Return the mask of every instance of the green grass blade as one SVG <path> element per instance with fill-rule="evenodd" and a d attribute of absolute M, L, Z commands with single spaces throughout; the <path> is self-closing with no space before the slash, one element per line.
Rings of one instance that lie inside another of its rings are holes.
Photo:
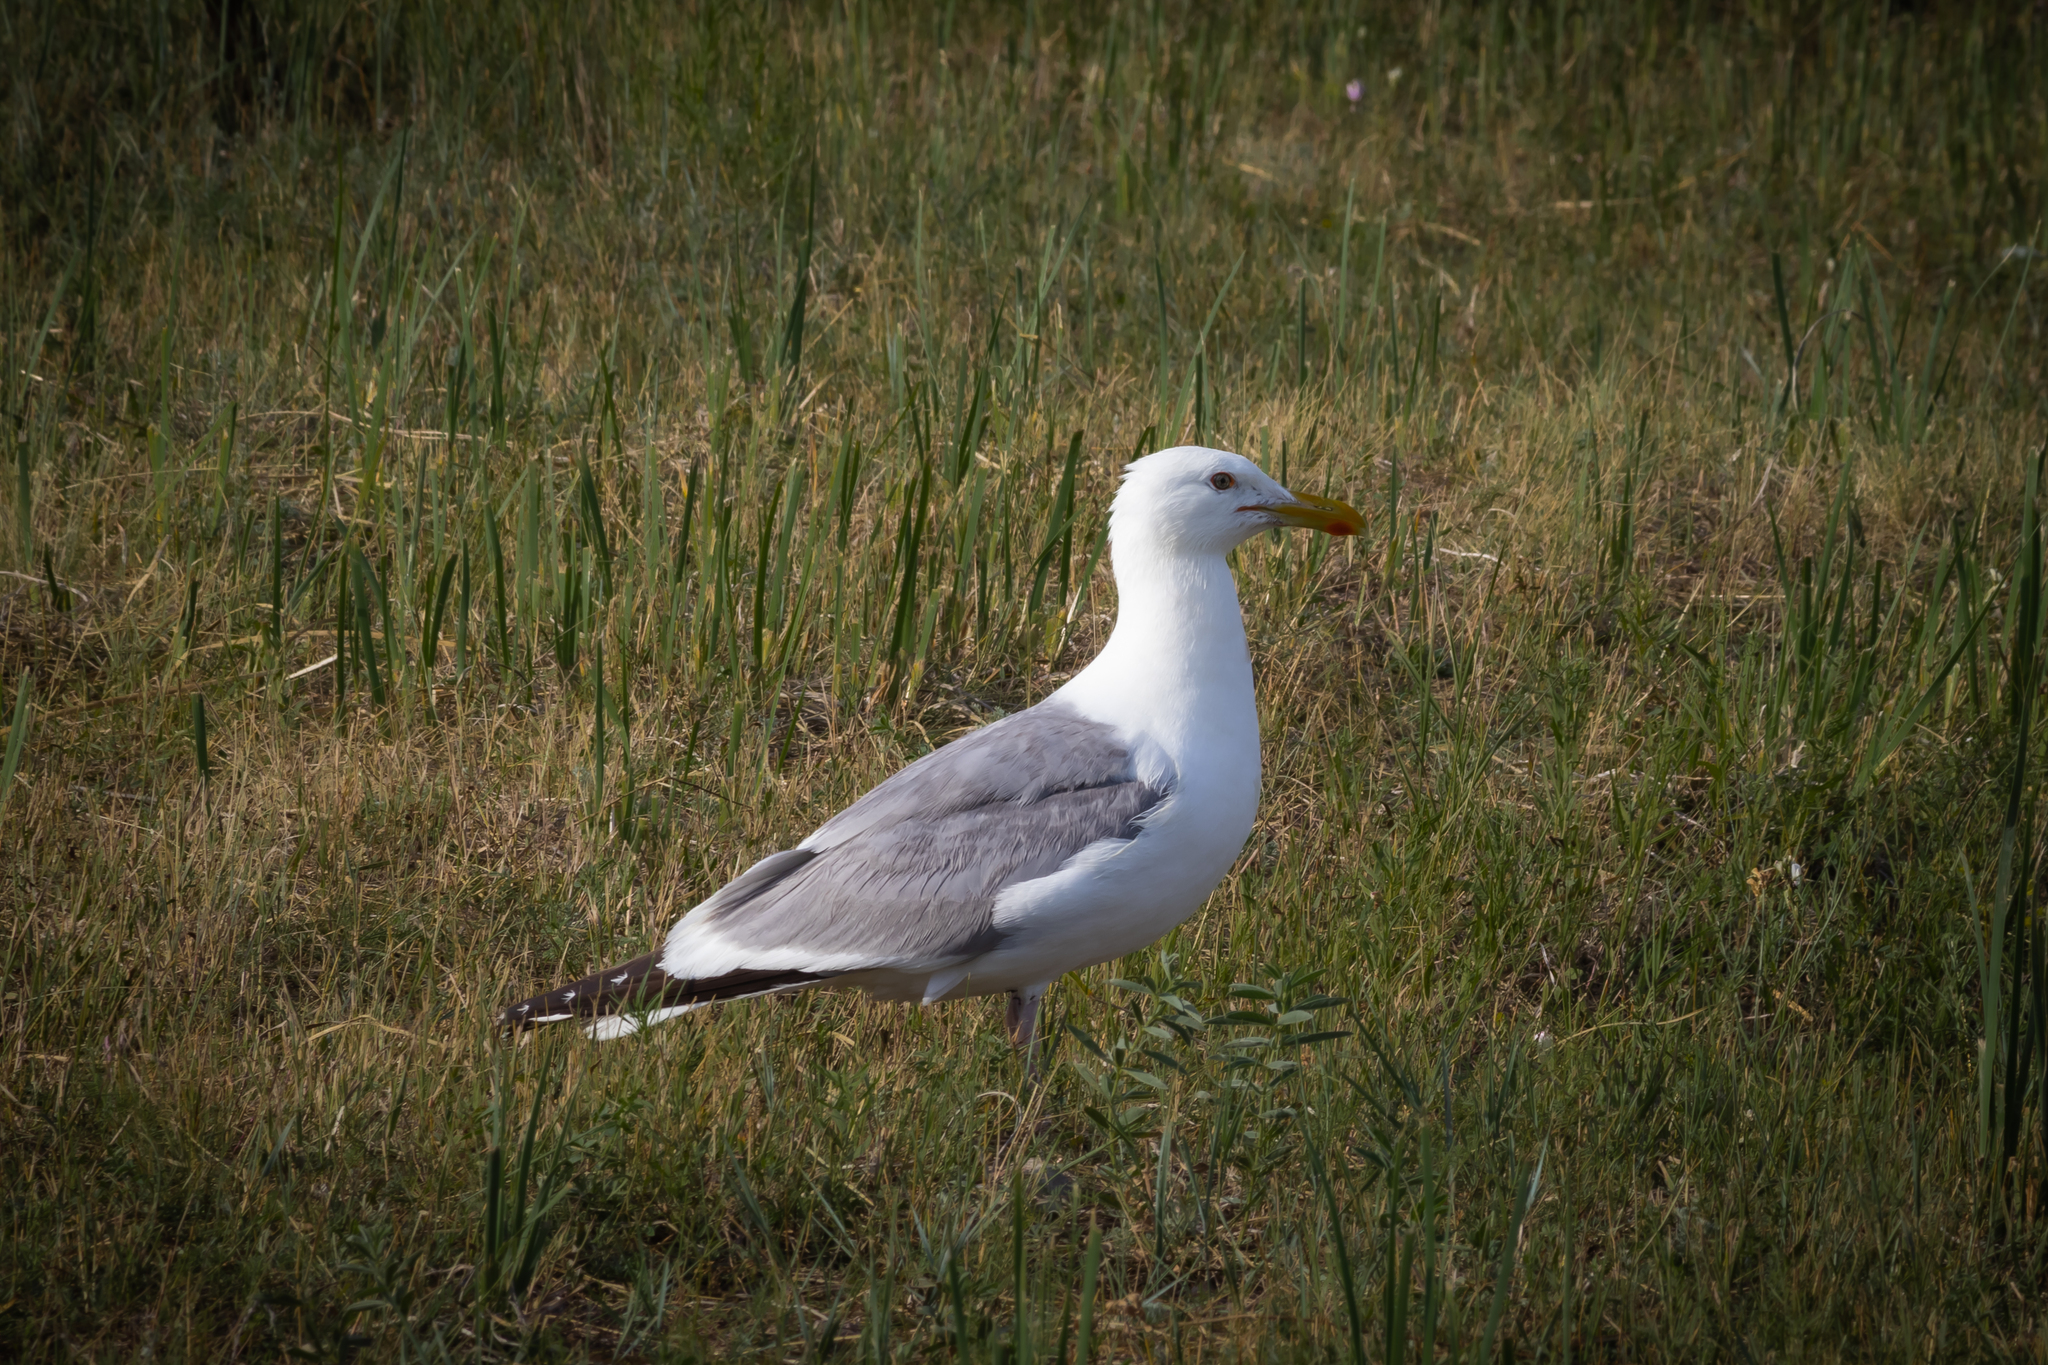
<path fill-rule="evenodd" d="M 1303 1134 L 1303 1149 L 1308 1160 L 1314 1185 L 1323 1197 L 1330 1222 L 1330 1241 L 1337 1260 L 1340 1283 L 1343 1294 L 1348 1328 L 1349 1357 L 1354 1365 L 1365 1365 L 1366 1358 L 1357 1289 L 1349 1255 L 1348 1236 L 1333 1184 L 1330 1179 L 1320 1150 L 1314 1140 Z M 1489 1359 L 1483 1351 L 1480 1360 Z"/>
<path fill-rule="evenodd" d="M 4 809 L 25 749 L 33 697 L 33 670 L 25 668 L 19 676 L 11 722 L 8 729 L 4 761 L 0 761 L 0 811 Z"/>
<path fill-rule="evenodd" d="M 1494 1279 L 1494 1293 L 1479 1351 L 1474 1359 L 1482 1364 L 1494 1360 L 1494 1348 L 1504 1316 L 1515 1265 L 1522 1225 L 1537 1199 L 1547 1152 L 1547 1144 L 1534 1169 L 1516 1192 L 1509 1223 L 1504 1236 Z"/>
<path fill-rule="evenodd" d="M 388 604 L 377 576 L 359 543 L 351 541 L 349 548 L 353 577 L 354 619 L 352 623 L 359 657 L 369 676 L 373 704 L 382 708 L 390 688 L 387 674 L 390 669 L 389 657 L 395 644 Z M 375 630 L 374 613 L 381 611 L 384 625 L 381 650 Z"/>
<path fill-rule="evenodd" d="M 816 157 L 811 160 L 804 233 L 800 244 L 792 297 L 781 346 L 781 359 L 789 374 L 785 388 L 787 401 L 795 402 L 800 376 L 810 289 L 810 275 L 816 216 L 818 173 Z"/>
<path fill-rule="evenodd" d="M 471 559 L 469 545 L 465 540 L 460 553 L 460 573 L 455 643 L 455 660 L 458 678 L 466 674 L 470 661 L 470 626 L 472 615 Z"/>
<path fill-rule="evenodd" d="M 1102 1237 L 1100 1227 L 1091 1215 L 1088 1241 L 1082 1264 L 1080 1294 L 1074 1365 L 1088 1365 L 1093 1339 L 1094 1318 L 1097 1300 L 1098 1280 L 1102 1256 Z"/>
<path fill-rule="evenodd" d="M 207 714 L 203 694 L 194 693 L 190 708 L 191 724 L 191 738 L 196 760 L 196 767 L 202 783 L 210 786 L 212 771 L 210 757 Z"/>
<path fill-rule="evenodd" d="M 283 645 L 284 594 L 283 589 L 283 540 L 281 499 L 273 495 L 269 528 L 271 553 L 270 574 L 271 606 L 271 642 L 273 650 L 281 661 Z"/>
<path fill-rule="evenodd" d="M 1782 257 L 1775 250 L 1771 256 L 1773 293 L 1785 364 L 1785 384 L 1776 401 L 1776 411 L 1782 413 L 1796 396 L 1792 388 L 1796 376 L 1797 353 L 1790 321 Z"/>
<path fill-rule="evenodd" d="M 432 604 L 423 624 L 419 656 L 420 679 L 423 699 L 431 703 L 434 671 L 438 665 L 443 617 L 454 583 L 458 563 L 467 564 L 464 556 L 450 555 L 439 572 L 437 585 L 433 589 Z"/>
<path fill-rule="evenodd" d="M 15 498 L 18 546 L 21 562 L 25 566 L 32 564 L 34 556 L 31 445 L 27 439 L 19 439 L 16 444 L 16 483 Z"/>

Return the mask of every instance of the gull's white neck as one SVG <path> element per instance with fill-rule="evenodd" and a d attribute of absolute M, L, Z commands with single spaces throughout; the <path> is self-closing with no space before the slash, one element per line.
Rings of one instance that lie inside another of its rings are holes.
<path fill-rule="evenodd" d="M 1061 703 L 1158 744 L 1177 768 L 1184 768 L 1203 752 L 1241 764 L 1247 758 L 1257 772 L 1257 719 L 1250 660 L 1232 573 L 1221 554 L 1168 551 L 1147 537 L 1127 536 L 1113 546 L 1113 563 L 1119 596 L 1118 617 L 1110 639 L 1097 658 L 1055 695 Z"/>

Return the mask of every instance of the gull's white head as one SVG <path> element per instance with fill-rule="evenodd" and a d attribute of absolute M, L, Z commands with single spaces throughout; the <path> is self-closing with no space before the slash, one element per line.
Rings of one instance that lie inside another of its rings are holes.
<path fill-rule="evenodd" d="M 1345 503 L 1288 490 L 1242 455 L 1195 446 L 1183 446 L 1160 451 L 1130 463 L 1113 505 L 1110 524 L 1111 543 L 1120 550 L 1142 546 L 1167 555 L 1221 555 L 1261 531 L 1278 527 L 1308 527 L 1336 535 L 1353 535 L 1364 529 L 1362 517 Z"/>

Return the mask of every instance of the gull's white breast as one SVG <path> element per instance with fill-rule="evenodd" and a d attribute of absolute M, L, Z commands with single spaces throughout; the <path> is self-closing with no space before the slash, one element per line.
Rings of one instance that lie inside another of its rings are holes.
<path fill-rule="evenodd" d="M 1256 709 L 1249 664 L 1239 635 L 1234 658 L 1224 657 L 1219 675 L 1185 689 L 1175 705 L 1153 708 L 1121 703 L 1157 701 L 1157 690 L 1126 687 L 1115 674 L 1079 675 L 1060 697 L 1087 717 L 1117 726 L 1130 746 L 1139 777 L 1172 793 L 1144 818 L 1136 839 L 1103 841 L 1084 850 L 1055 874 L 1008 887 L 995 902 L 994 926 L 1006 936 L 1002 945 L 975 960 L 937 995 L 977 995 L 1039 986 L 1065 973 L 1144 949 L 1194 913 L 1233 865 L 1254 824 L 1260 793 L 1260 759 Z"/>

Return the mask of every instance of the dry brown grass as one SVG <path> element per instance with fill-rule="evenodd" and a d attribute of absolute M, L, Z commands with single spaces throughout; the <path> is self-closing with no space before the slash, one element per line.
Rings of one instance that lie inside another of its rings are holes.
<path fill-rule="evenodd" d="M 1240 16 L 1081 10 L 933 21 L 861 8 L 753 15 L 523 7 L 443 22 L 362 8 L 256 40 L 173 5 L 167 59 L 111 9 L 19 19 L 10 90 L 0 310 L 27 515 L 10 473 L 0 680 L 35 679 L 24 762 L 0 805 L 0 1141 L 13 1157 L 0 1338 L 20 1356 L 824 1356 L 827 1326 L 860 1358 L 1064 1356 L 1090 1221 L 1105 1231 L 1095 1357 L 1325 1357 L 1350 1339 L 1311 1143 L 1334 1170 L 1370 1347 L 1580 1358 L 1917 1357 L 2017 1350 L 2040 1330 L 2035 1165 L 2016 1166 L 2021 1217 L 1986 1214 L 1973 919 L 1998 853 L 2024 456 L 2042 442 L 2039 283 L 2007 245 L 2038 240 L 2039 26 L 2031 18 L 1647 17 L 1597 5 L 1561 30 L 1522 8 Z M 489 1020 L 503 1001 L 634 952 L 742 865 L 795 839 L 913 755 L 1046 693 L 1104 639 L 1115 603 L 1106 563 L 1084 576 L 1120 464 L 1141 449 L 1200 437 L 1368 512 L 1357 541 L 1247 545 L 1238 568 L 1259 678 L 1269 786 L 1257 830 L 1210 904 L 1152 956 L 1061 983 L 1050 1081 L 1026 1092 L 985 1003 L 915 1010 L 826 994 L 728 1005 L 620 1046 L 502 1045 Z M 1786 592 L 1841 505 L 1855 550 L 1847 640 L 1798 664 Z M 1228 988 L 1293 973 L 1348 1002 L 1313 1014 L 1349 1037 L 1259 1051 Z M 393 692 L 374 705 L 353 616 L 347 670 L 332 664 L 345 547 L 361 547 L 392 602 L 370 630 Z M 1773 253 L 1797 333 L 1883 294 L 1908 364 L 1892 380 L 1860 325 L 1809 341 L 1787 406 Z M 1210 1024 L 1183 1040 L 1117 976 L 1175 976 Z M 491 1259 L 493 1214 L 544 1213 L 530 1283 Z M 1872 783 L 1857 780 L 1885 721 L 1932 684 L 1939 700 Z M 421 657 L 440 562 L 467 550 L 471 597 Z M 1983 609 L 1983 636 L 1939 676 L 1914 632 Z M 1931 347 L 1943 382 L 1909 439 L 1887 411 Z M 1388 1258 L 1423 1246 L 1406 1330 L 1389 1334 Z M 816 164 L 801 366 L 783 351 Z M 1040 560 L 1076 430 L 1073 542 Z M 536 1183 L 490 1182 L 536 1113 Z M 486 521 L 503 543 L 508 647 L 501 661 Z M 1504 1223 L 1541 1160 L 1540 1198 L 1503 1257 Z M 929 501 L 910 591 L 902 583 L 922 476 Z M 291 602 L 272 639 L 272 546 Z M 571 586 L 605 551 L 610 592 Z"/>

